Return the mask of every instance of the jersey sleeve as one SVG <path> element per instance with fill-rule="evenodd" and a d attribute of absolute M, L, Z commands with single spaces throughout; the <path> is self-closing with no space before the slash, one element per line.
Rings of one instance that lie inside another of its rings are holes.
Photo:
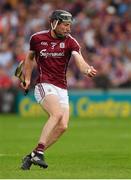
<path fill-rule="evenodd" d="M 34 47 L 35 43 L 35 39 L 34 36 L 31 36 L 29 43 L 30 45 L 29 49 L 32 51 L 35 51 L 35 45 Z"/>
<path fill-rule="evenodd" d="M 81 52 L 81 48 L 79 44 L 76 39 L 71 37 L 70 40 L 69 45 L 71 52 L 71 54 L 80 53 Z"/>

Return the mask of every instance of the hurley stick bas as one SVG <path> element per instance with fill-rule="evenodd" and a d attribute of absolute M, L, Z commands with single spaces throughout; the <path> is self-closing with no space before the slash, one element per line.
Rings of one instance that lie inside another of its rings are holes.
<path fill-rule="evenodd" d="M 15 71 L 15 75 L 23 84 L 23 86 L 26 86 L 26 84 L 24 76 L 22 72 L 24 62 L 22 61 L 21 61 Z M 23 94 L 27 95 L 29 90 L 27 89 L 25 89 L 25 93 Z"/>

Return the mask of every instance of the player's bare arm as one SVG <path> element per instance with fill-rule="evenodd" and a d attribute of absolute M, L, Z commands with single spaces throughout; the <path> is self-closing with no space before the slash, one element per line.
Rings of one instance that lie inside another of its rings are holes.
<path fill-rule="evenodd" d="M 97 72 L 95 68 L 92 66 L 91 66 L 86 62 L 81 54 L 81 53 L 76 52 L 74 53 L 73 54 L 76 64 L 81 72 L 87 76 L 92 77 L 94 77 L 95 76 Z"/>
<path fill-rule="evenodd" d="M 26 86 L 21 86 L 25 89 L 28 89 L 30 84 L 31 76 L 33 68 L 33 61 L 35 56 L 35 52 L 33 51 L 29 51 L 27 54 L 24 64 L 24 68 L 25 80 Z"/>

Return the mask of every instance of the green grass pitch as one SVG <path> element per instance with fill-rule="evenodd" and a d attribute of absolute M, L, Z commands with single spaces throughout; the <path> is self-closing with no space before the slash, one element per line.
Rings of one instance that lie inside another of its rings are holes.
<path fill-rule="evenodd" d="M 17 116 L 10 115 L 2 116 L 1 114 L 0 119 L 0 179 L 22 179 L 26 178 L 37 179 L 47 179 L 51 178 L 68 179 L 72 178 L 77 179 L 81 178 L 91 179 L 95 178 L 106 179 L 110 178 L 111 179 L 122 178 L 126 179 L 131 178 L 131 118 L 88 118 L 70 118 L 69 128 L 67 132 L 60 138 L 58 142 L 48 149 L 46 153 L 46 160 L 49 164 L 49 168 L 45 170 L 40 168 L 36 166 L 32 166 L 31 170 L 27 171 L 23 171 L 20 169 L 21 161 L 22 157 L 26 154 L 30 152 L 35 146 L 40 135 L 42 127 L 45 122 L 44 118 L 24 118 Z"/>

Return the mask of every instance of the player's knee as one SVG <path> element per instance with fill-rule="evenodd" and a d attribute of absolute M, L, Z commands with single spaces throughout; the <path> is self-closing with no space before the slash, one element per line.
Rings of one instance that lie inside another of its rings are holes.
<path fill-rule="evenodd" d="M 61 120 L 63 116 L 62 112 L 56 112 L 58 113 L 54 113 L 52 116 L 57 120 Z"/>
<path fill-rule="evenodd" d="M 59 126 L 59 130 L 62 132 L 65 132 L 67 130 L 68 126 L 68 124 L 63 122 L 60 122 Z"/>

